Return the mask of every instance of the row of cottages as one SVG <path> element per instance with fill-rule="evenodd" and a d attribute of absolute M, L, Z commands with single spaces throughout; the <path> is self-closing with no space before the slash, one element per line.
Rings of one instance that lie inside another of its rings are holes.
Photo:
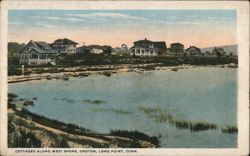
<path fill-rule="evenodd" d="M 20 52 L 20 63 L 23 64 L 34 65 L 38 65 L 55 64 L 55 56 L 60 53 L 75 53 L 76 51 L 76 47 L 77 43 L 68 39 L 59 39 L 57 40 L 51 44 L 41 41 L 35 41 L 31 40 Z"/>
<path fill-rule="evenodd" d="M 166 44 L 164 41 L 159 41 L 155 42 L 148 40 L 146 38 L 143 40 L 135 41 L 134 44 L 134 46 L 130 48 L 130 54 L 136 56 L 157 56 L 162 54 L 165 53 L 167 49 Z"/>
<path fill-rule="evenodd" d="M 209 56 L 209 55 L 218 56 L 218 55 L 222 56 L 226 54 L 225 50 L 222 48 L 216 48 L 216 47 L 211 51 L 213 52 L 207 51 L 206 50 L 203 54 L 201 51 L 201 49 L 194 46 L 191 46 L 185 50 L 185 54 L 188 56 L 198 56 L 202 55 Z"/>

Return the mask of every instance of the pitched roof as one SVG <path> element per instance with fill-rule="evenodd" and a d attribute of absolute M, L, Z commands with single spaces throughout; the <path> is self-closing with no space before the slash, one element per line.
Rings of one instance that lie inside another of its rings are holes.
<path fill-rule="evenodd" d="M 139 40 L 134 42 L 134 44 L 139 43 L 150 43 L 154 45 L 154 48 L 163 49 L 167 49 L 167 47 L 165 41 L 153 41 L 147 40 L 146 38 L 143 40 Z M 146 45 L 142 44 L 136 44 L 138 45 L 134 45 L 134 46 L 130 48 L 137 48 L 135 47 L 144 48 L 150 48 Z"/>
<path fill-rule="evenodd" d="M 136 48 L 142 48 L 153 49 L 155 48 L 149 48 L 148 46 L 144 45 L 135 45 L 131 47 L 131 49 Z"/>
<path fill-rule="evenodd" d="M 136 43 L 141 43 L 139 42 L 144 43 L 153 43 L 153 42 L 149 40 L 148 41 L 146 37 L 144 40 L 140 40 L 133 42 Z"/>
<path fill-rule="evenodd" d="M 156 41 L 158 42 L 153 42 L 154 46 L 157 48 L 162 49 L 166 49 L 167 47 L 165 41 Z"/>
<path fill-rule="evenodd" d="M 183 44 L 179 43 L 171 43 L 171 45 L 176 45 L 185 46 Z"/>
<path fill-rule="evenodd" d="M 35 45 L 36 44 L 40 47 L 50 47 L 49 44 L 45 43 L 47 42 L 41 41 L 35 41 Z"/>
<path fill-rule="evenodd" d="M 187 51 L 193 48 L 200 51 L 200 49 L 199 48 L 194 46 L 191 46 L 184 51 Z"/>
<path fill-rule="evenodd" d="M 216 51 L 224 53 L 225 52 L 223 48 L 216 48 L 216 46 L 213 50 L 213 52 L 217 52 Z"/>
<path fill-rule="evenodd" d="M 112 47 L 108 45 L 102 45 L 104 46 L 100 45 L 91 45 L 85 46 L 85 45 L 78 48 L 79 49 L 94 49 L 92 48 L 97 49 L 104 49 L 102 50 L 108 49 L 112 49 Z"/>
<path fill-rule="evenodd" d="M 33 50 L 34 50 L 39 53 L 48 54 L 56 54 L 57 52 L 50 47 L 51 46 L 46 43 L 47 42 L 39 41 L 35 41 L 31 40 L 21 51 L 21 53 L 28 53 Z M 28 46 L 31 49 L 27 49 Z"/>
<path fill-rule="evenodd" d="M 56 43 L 67 44 L 76 44 L 74 45 L 79 44 L 75 42 L 66 38 L 62 39 L 58 39 L 53 42 L 55 43 L 58 42 Z"/>

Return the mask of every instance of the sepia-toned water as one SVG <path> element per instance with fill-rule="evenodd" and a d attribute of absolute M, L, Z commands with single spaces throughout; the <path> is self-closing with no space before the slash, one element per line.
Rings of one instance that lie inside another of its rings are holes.
<path fill-rule="evenodd" d="M 114 74 L 110 77 L 106 77 L 102 75 L 70 79 L 69 81 L 57 80 L 19 83 L 9 85 L 9 92 L 13 92 L 21 98 L 37 98 L 34 103 L 35 105 L 28 108 L 31 111 L 41 115 L 68 123 L 74 123 L 100 133 L 107 133 L 111 130 L 137 130 L 150 135 L 160 136 L 161 147 L 178 148 L 190 147 L 194 148 L 225 147 L 230 148 L 237 147 L 237 134 L 227 134 L 221 132 L 221 128 L 227 125 L 237 125 L 237 69 L 199 67 L 199 68 L 182 69 L 176 72 L 171 70 L 157 71 L 148 71 L 140 74 L 135 72 Z M 174 126 L 166 122 L 159 122 L 140 111 L 139 107 L 157 108 L 170 114 L 177 119 L 193 122 L 203 121 L 218 125 L 218 130 L 209 130 L 197 132 L 192 132 L 188 129 L 178 129 Z"/>

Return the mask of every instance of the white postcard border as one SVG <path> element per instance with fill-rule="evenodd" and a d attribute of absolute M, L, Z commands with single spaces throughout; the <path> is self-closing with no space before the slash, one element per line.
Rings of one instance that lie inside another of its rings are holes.
<path fill-rule="evenodd" d="M 1 143 L 0 148 L 2 154 L 11 155 L 35 155 L 32 153 L 16 153 L 16 149 L 7 148 L 7 93 L 8 86 L 7 81 L 7 48 L 8 16 L 7 14 L 9 9 L 51 9 L 58 10 L 58 8 L 72 10 L 82 10 L 86 9 L 93 10 L 111 10 L 115 9 L 118 10 L 153 9 L 196 9 L 194 10 L 203 9 L 215 10 L 222 9 L 230 9 L 237 10 L 237 34 L 239 66 L 238 70 L 238 127 L 239 131 L 238 136 L 238 148 L 189 148 L 170 148 L 148 149 L 136 149 L 137 153 L 130 153 L 133 155 L 201 155 L 246 155 L 249 151 L 249 83 L 249 3 L 244 1 L 224 1 L 220 2 L 216 1 L 170 1 L 166 2 L 162 1 L 1 1 L 1 49 L 0 74 L 1 78 L 0 85 L 0 97 L 1 129 L 0 137 Z M 128 155 L 129 153 L 107 153 L 109 154 L 98 153 L 102 155 Z M 35 154 L 42 154 L 47 155 L 51 153 L 35 153 Z M 96 153 L 87 153 L 87 155 L 96 155 Z M 51 148 L 43 150 L 53 150 Z M 73 155 L 75 153 L 69 153 L 69 155 Z M 33 149 L 37 151 L 42 149 Z M 101 149 L 95 148 L 97 150 Z"/>

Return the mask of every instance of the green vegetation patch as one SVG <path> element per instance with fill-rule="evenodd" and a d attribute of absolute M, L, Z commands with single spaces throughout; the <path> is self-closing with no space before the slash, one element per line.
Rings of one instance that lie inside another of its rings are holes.
<path fill-rule="evenodd" d="M 193 122 L 185 120 L 180 120 L 173 116 L 169 113 L 163 111 L 159 108 L 152 108 L 148 107 L 140 106 L 139 109 L 141 111 L 147 116 L 150 118 L 152 118 L 156 120 L 154 121 L 161 122 L 167 122 L 172 125 L 179 129 L 190 129 L 192 133 L 193 132 L 202 131 L 212 129 L 212 130 L 216 130 L 218 127 L 217 125 L 213 123 L 209 123 L 205 121 L 203 122 L 201 121 L 197 122 Z"/>
<path fill-rule="evenodd" d="M 148 136 L 148 135 L 143 133 L 136 130 L 135 131 L 119 130 L 111 130 L 110 133 L 111 135 L 125 137 L 130 138 L 134 140 L 143 140 L 148 141 L 155 145 L 159 145 L 159 143 L 160 143 L 158 138 L 155 136 Z"/>
<path fill-rule="evenodd" d="M 75 103 L 75 100 L 66 98 L 54 98 L 54 100 L 59 100 L 66 101 L 68 103 Z"/>
<path fill-rule="evenodd" d="M 95 100 L 85 99 L 84 98 L 83 103 L 87 104 L 98 105 L 99 105 L 107 103 L 106 101 L 100 100 Z"/>
<path fill-rule="evenodd" d="M 222 133 L 238 133 L 238 129 L 237 126 L 232 126 L 228 125 L 224 128 L 222 128 Z"/>
<path fill-rule="evenodd" d="M 126 115 L 134 113 L 132 112 L 121 109 L 107 108 L 93 108 L 95 109 L 91 109 L 95 112 L 110 112 L 118 114 L 123 114 Z"/>

